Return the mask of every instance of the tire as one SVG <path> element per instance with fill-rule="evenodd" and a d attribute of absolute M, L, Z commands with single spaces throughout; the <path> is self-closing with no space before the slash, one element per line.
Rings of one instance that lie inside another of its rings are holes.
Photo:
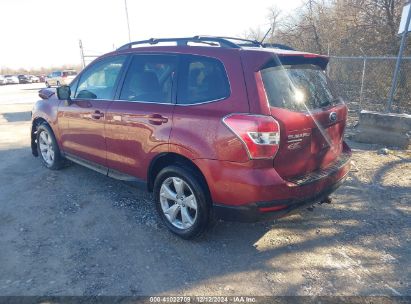
<path fill-rule="evenodd" d="M 37 148 L 38 154 L 41 159 L 43 164 L 48 168 L 52 170 L 57 170 L 64 166 L 64 159 L 61 155 L 56 139 L 52 130 L 47 123 L 42 123 L 37 129 Z"/>
<path fill-rule="evenodd" d="M 51 87 L 48 82 L 45 82 L 46 87 L 49 88 Z"/>
<path fill-rule="evenodd" d="M 178 165 L 173 165 L 162 169 L 156 177 L 154 184 L 154 196 L 157 212 L 169 230 L 183 239 L 192 239 L 201 235 L 208 226 L 211 214 L 211 207 L 207 187 L 200 176 L 196 172 Z M 178 188 L 183 190 L 177 191 Z M 179 185 L 176 189 L 175 185 Z M 195 199 L 187 199 L 190 197 Z"/>
<path fill-rule="evenodd" d="M 56 86 L 59 87 L 60 87 L 60 83 L 61 82 L 57 81 Z"/>

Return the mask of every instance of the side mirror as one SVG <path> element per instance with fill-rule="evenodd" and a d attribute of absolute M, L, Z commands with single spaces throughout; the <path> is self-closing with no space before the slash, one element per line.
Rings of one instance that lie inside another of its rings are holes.
<path fill-rule="evenodd" d="M 56 92 L 57 92 L 57 96 L 59 100 L 70 100 L 71 91 L 69 86 L 65 85 L 59 87 L 57 87 Z"/>

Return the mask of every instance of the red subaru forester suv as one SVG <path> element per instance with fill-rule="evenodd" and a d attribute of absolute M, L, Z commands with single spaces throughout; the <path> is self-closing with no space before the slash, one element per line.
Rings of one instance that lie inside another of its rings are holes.
<path fill-rule="evenodd" d="M 146 182 L 148 191 L 153 191 L 156 207 L 165 224 L 174 233 L 184 238 L 196 237 L 205 229 L 212 216 L 228 220 L 252 221 L 282 216 L 299 206 L 324 200 L 343 182 L 349 170 L 350 149 L 343 140 L 348 107 L 335 95 L 325 71 L 328 61 L 327 57 L 273 46 L 266 47 L 256 41 L 223 37 L 196 36 L 188 38 L 152 39 L 130 43 L 97 59 L 83 70 L 68 86 L 59 87 L 56 92 L 51 89 L 40 90 L 41 100 L 36 103 L 32 112 L 31 146 L 33 154 L 40 157 L 47 168 L 59 169 L 69 160 L 120 180 Z"/>

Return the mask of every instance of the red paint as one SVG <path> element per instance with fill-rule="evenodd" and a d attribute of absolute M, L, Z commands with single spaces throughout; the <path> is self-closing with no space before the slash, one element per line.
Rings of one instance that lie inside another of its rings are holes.
<path fill-rule="evenodd" d="M 115 101 L 109 106 L 106 116 L 106 124 L 105 131 L 106 135 L 107 163 L 109 168 L 143 179 L 146 179 L 149 162 L 159 153 L 169 151 L 168 144 L 172 125 L 173 105 L 167 105 L 148 103 L 142 103 Z M 165 122 L 160 122 L 162 117 Z"/>
<path fill-rule="evenodd" d="M 60 132 L 59 141 L 63 151 L 102 165 L 107 166 L 106 154 L 105 131 L 106 118 L 104 116 L 111 101 L 107 100 L 77 100 L 70 105 L 66 102 L 61 102 L 58 109 L 58 127 Z"/>

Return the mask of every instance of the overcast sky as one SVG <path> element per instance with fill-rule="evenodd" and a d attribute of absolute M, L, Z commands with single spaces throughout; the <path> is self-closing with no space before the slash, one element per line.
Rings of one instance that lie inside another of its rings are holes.
<path fill-rule="evenodd" d="M 0 0 L 0 18 L 2 26 L 0 30 L 0 67 L 28 68 L 66 64 L 80 64 L 80 57 L 78 39 L 82 39 L 87 54 L 102 54 L 122 45 L 128 41 L 127 25 L 126 21 L 124 0 Z M 284 14 L 290 14 L 301 5 L 301 0 L 248 0 L 244 1 L 226 0 L 127 0 L 130 22 L 131 40 L 139 40 L 154 37 L 168 37 L 193 36 L 198 34 L 236 36 L 240 35 L 251 27 L 263 26 L 268 29 L 266 22 L 267 9 L 274 5 L 280 8 Z"/>

